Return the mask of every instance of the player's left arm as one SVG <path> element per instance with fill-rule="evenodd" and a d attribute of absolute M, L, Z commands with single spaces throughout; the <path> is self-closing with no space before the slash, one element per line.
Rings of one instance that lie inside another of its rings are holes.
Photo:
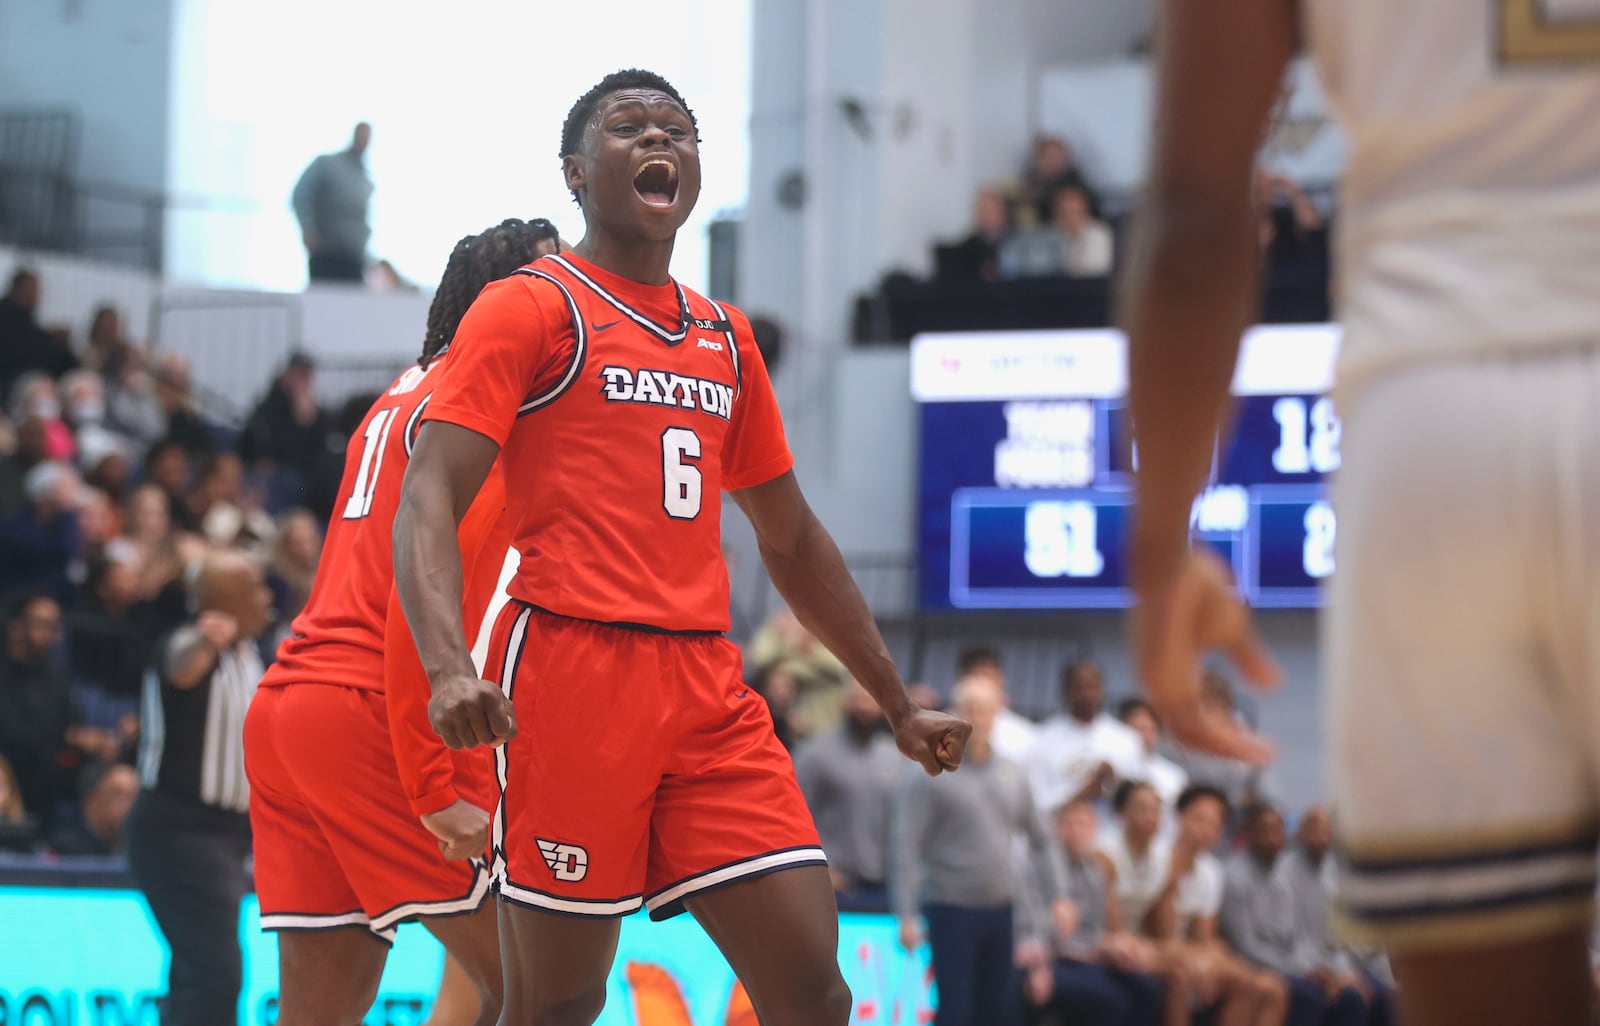
<path fill-rule="evenodd" d="M 1224 647 L 1253 682 L 1268 683 L 1275 674 L 1219 561 L 1189 549 L 1190 508 L 1210 471 L 1215 442 L 1230 410 L 1229 390 L 1242 334 L 1256 314 L 1261 257 L 1252 199 L 1252 172 L 1264 127 L 1297 42 L 1295 0 L 1164 0 L 1161 9 L 1155 148 L 1122 293 L 1121 321 L 1129 337 L 1129 402 L 1138 448 L 1138 507 L 1131 554 L 1133 585 L 1141 603 L 1133 625 L 1141 679 L 1178 740 L 1208 751 L 1261 762 L 1270 755 L 1265 745 L 1223 718 L 1206 716 L 1199 701 L 1199 661 L 1206 647 Z"/>

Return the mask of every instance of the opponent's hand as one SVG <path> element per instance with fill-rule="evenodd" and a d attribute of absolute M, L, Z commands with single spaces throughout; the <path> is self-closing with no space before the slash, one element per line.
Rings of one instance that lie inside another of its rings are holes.
<path fill-rule="evenodd" d="M 517 735 L 514 706 L 497 685 L 470 675 L 461 675 L 434 680 L 428 710 L 430 725 L 450 749 L 464 749 L 482 745 L 498 747 Z"/>
<path fill-rule="evenodd" d="M 238 638 L 238 622 L 232 615 L 217 611 L 207 611 L 200 614 L 196 622 L 196 629 L 209 644 L 219 651 L 229 648 Z"/>
<path fill-rule="evenodd" d="M 441 851 L 446 859 L 465 859 L 482 856 L 486 851 L 491 818 L 487 812 L 463 800 L 459 799 L 443 809 L 420 817 L 425 828 L 436 837 Z"/>
<path fill-rule="evenodd" d="M 1233 588 L 1230 574 L 1212 550 L 1198 545 L 1189 551 L 1173 572 L 1138 586 L 1138 605 L 1131 618 L 1134 653 L 1138 675 L 1152 704 L 1176 741 L 1194 749 L 1259 765 L 1270 762 L 1275 751 L 1269 742 L 1249 731 L 1225 711 L 1207 706 L 1202 700 L 1201 677 L 1203 660 L 1208 650 L 1221 649 L 1228 655 L 1246 681 L 1261 689 L 1276 688 L 1281 674 L 1255 629 L 1248 611 Z"/>
<path fill-rule="evenodd" d="M 960 766 L 972 729 L 971 724 L 953 715 L 913 707 L 901 721 L 894 725 L 894 736 L 898 748 L 906 757 L 919 764 L 931 777 L 945 771 L 954 771 Z"/>

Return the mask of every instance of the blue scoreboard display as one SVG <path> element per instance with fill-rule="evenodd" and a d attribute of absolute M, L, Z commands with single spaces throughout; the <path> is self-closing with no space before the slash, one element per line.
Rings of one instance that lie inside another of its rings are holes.
<path fill-rule="evenodd" d="M 1129 605 L 1125 551 L 1133 507 L 1132 475 L 1137 459 L 1126 403 L 1125 339 L 1115 331 L 923 335 L 912 341 L 912 390 L 920 410 L 919 524 L 920 602 L 924 609 L 1121 609 Z M 1234 384 L 1236 407 L 1233 437 L 1217 447 L 1211 484 L 1195 503 L 1190 524 L 1196 539 L 1215 547 L 1232 567 L 1247 601 L 1262 608 L 1318 606 L 1322 583 L 1332 574 L 1336 524 L 1322 480 L 1339 465 L 1340 424 L 1328 394 L 1339 334 L 1331 325 L 1260 327 L 1247 334 Z"/>

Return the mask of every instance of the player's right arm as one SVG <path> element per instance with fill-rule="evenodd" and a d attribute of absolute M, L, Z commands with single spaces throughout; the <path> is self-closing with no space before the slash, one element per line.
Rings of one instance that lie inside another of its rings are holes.
<path fill-rule="evenodd" d="M 535 387 L 548 356 L 546 318 L 527 277 L 513 277 L 490 284 L 461 320 L 435 388 L 405 478 L 393 533 L 396 587 L 419 657 L 431 687 L 430 721 L 451 749 L 500 744 L 516 734 L 511 705 L 496 686 L 480 679 L 472 662 L 462 614 L 463 568 L 456 527 L 476 496 L 515 423 L 522 404 Z"/>

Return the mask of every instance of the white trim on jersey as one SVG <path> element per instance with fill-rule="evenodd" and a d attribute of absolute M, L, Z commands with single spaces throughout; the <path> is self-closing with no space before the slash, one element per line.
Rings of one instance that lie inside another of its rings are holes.
<path fill-rule="evenodd" d="M 504 882 L 506 873 L 505 836 L 506 793 L 509 774 L 509 765 L 505 745 L 500 745 L 494 752 L 499 797 L 493 821 L 492 848 L 493 863 L 492 874 L 497 881 Z M 508 638 L 500 682 L 501 689 L 508 701 L 513 701 L 516 669 L 521 657 L 528 623 L 533 609 L 524 607 L 514 622 Z"/>
<path fill-rule="evenodd" d="M 392 932 L 402 921 L 417 917 L 432 917 L 454 915 L 473 911 L 480 907 L 489 890 L 490 876 L 486 864 L 474 859 L 475 877 L 472 889 L 465 897 L 431 902 L 413 902 L 402 904 L 371 920 L 371 929 L 375 932 Z"/>
<path fill-rule="evenodd" d="M 708 302 L 717 315 L 718 319 L 727 325 L 725 334 L 735 377 L 734 394 L 736 401 L 742 390 L 742 372 L 736 334 L 731 320 L 722 306 L 715 301 L 707 298 Z"/>
<path fill-rule="evenodd" d="M 561 898 L 517 886 L 502 877 L 498 887 L 500 898 L 513 903 L 574 915 L 601 918 L 612 918 L 632 914 L 643 906 L 643 897 L 637 896 L 611 901 Z"/>
<path fill-rule="evenodd" d="M 682 323 L 678 331 L 670 332 L 614 296 L 598 283 L 560 255 L 551 255 L 546 258 L 560 265 L 603 299 L 633 321 L 650 332 L 669 345 L 675 345 L 684 341 L 687 337 L 691 321 L 687 299 L 681 286 L 674 279 L 672 283 L 678 299 Z"/>
<path fill-rule="evenodd" d="M 404 450 L 408 459 L 412 456 L 416 436 L 420 428 L 420 421 L 426 408 L 431 400 L 433 392 L 429 392 L 418 404 L 404 426 L 403 442 Z M 375 480 L 377 471 L 375 467 L 372 476 Z"/>
<path fill-rule="evenodd" d="M 562 293 L 568 306 L 575 333 L 575 343 L 573 359 L 565 375 L 550 389 L 543 393 L 527 397 L 519 407 L 517 413 L 519 417 L 547 405 L 565 393 L 576 380 L 586 361 L 587 353 L 587 328 L 578 305 L 565 284 L 546 272 L 530 267 L 524 267 L 513 273 L 542 279 L 556 286 Z"/>
<path fill-rule="evenodd" d="M 648 897 L 645 904 L 652 913 L 665 906 L 684 899 L 698 892 L 723 885 L 745 877 L 761 875 L 779 869 L 812 864 L 827 865 L 826 855 L 820 847 L 809 847 L 769 853 L 704 872 L 673 885 Z"/>
<path fill-rule="evenodd" d="M 261 914 L 260 919 L 261 930 L 315 931 L 335 929 L 351 926 L 365 926 L 376 936 L 392 944 L 396 932 L 394 928 L 382 929 L 375 928 L 370 918 L 363 912 L 358 911 L 348 913 L 328 915 L 298 914 Z"/>

